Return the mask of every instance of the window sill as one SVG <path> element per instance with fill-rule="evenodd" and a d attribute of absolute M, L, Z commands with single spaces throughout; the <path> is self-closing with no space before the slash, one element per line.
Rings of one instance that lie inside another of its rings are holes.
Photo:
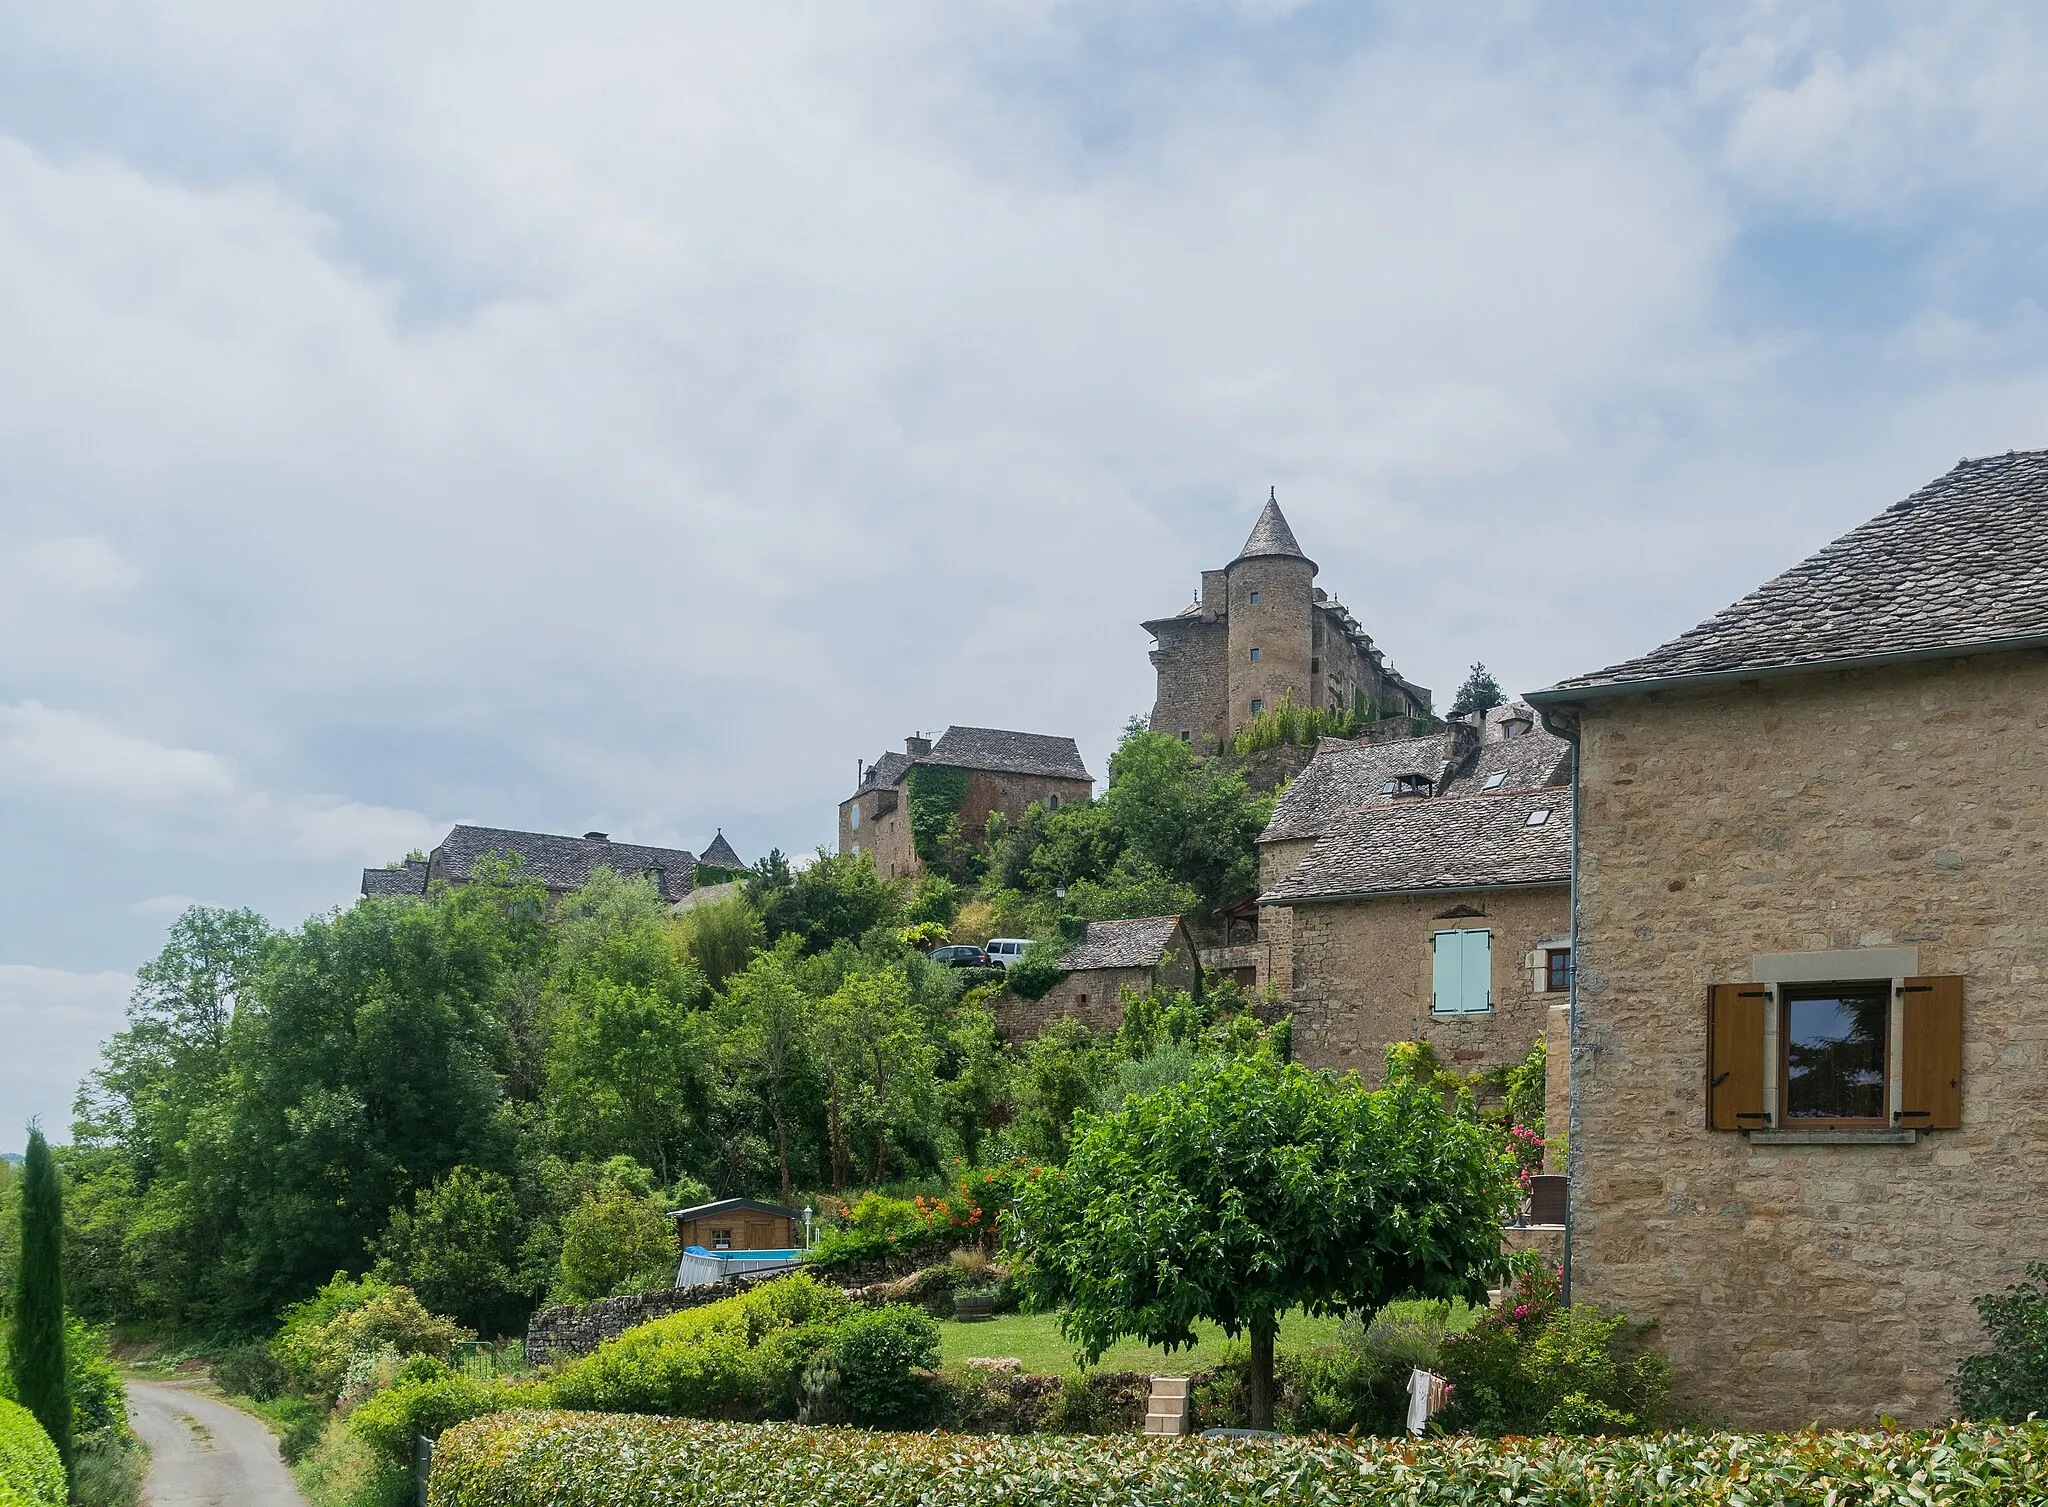
<path fill-rule="evenodd" d="M 1789 1129 L 1752 1130 L 1744 1132 L 1753 1145 L 1776 1146 L 1819 1145 L 1895 1145 L 1906 1146 L 1916 1144 L 1920 1132 L 1915 1127 L 1894 1128 L 1793 1130 Z"/>
<path fill-rule="evenodd" d="M 1430 1011 L 1431 1019 L 1442 1020 L 1474 1019 L 1487 1017 L 1494 1013 L 1492 1008 L 1468 1011 Z"/>

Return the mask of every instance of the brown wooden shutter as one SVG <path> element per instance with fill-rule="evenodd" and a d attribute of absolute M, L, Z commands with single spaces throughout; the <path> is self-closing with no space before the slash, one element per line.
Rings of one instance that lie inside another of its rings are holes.
<path fill-rule="evenodd" d="M 1765 1129 L 1764 1027 L 1769 994 L 1762 984 L 1725 984 L 1711 986 L 1709 1000 L 1709 1054 L 1707 1070 L 1707 1125 L 1713 1130 Z"/>
<path fill-rule="evenodd" d="M 1906 1128 L 1952 1129 L 1961 1127 L 1961 1081 L 1963 1066 L 1963 979 L 1959 976 L 1935 976 L 1908 979 L 1905 985 L 1900 1124 Z"/>

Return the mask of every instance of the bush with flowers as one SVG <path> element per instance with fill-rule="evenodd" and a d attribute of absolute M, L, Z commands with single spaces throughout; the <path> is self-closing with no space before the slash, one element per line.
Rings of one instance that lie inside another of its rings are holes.
<path fill-rule="evenodd" d="M 975 1168 L 957 1160 L 952 1167 L 953 1186 L 942 1194 L 895 1198 L 874 1192 L 865 1193 L 848 1207 L 842 1219 L 828 1226 L 807 1258 L 816 1266 L 834 1270 L 941 1258 L 954 1247 L 974 1246 L 991 1255 L 998 1249 L 1017 1191 L 1032 1170 L 1022 1158 L 998 1167 Z"/>
<path fill-rule="evenodd" d="M 1498 1436 L 1526 1434 L 1634 1434 L 1668 1424 L 1669 1363 L 1642 1343 L 1649 1326 L 1631 1325 L 1624 1316 L 1606 1314 L 1593 1304 L 1562 1304 L 1556 1268 L 1540 1266 L 1524 1271 L 1500 1305 L 1465 1333 L 1445 1340 L 1440 1369 L 1453 1385 L 1448 1406 L 1436 1419 L 1446 1430 Z"/>

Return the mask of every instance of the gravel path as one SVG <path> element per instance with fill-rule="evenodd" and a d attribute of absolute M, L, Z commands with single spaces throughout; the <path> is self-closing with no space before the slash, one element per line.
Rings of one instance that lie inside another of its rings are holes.
<path fill-rule="evenodd" d="M 143 1494 L 148 1507 L 305 1507 L 304 1501 L 279 1457 L 275 1438 L 260 1421 L 216 1399 L 175 1384 L 129 1381 L 126 1389 L 132 1425 L 153 1451 Z"/>

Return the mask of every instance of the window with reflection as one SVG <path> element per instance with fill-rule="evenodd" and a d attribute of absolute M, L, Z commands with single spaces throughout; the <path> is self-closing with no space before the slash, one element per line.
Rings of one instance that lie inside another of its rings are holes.
<path fill-rule="evenodd" d="M 1787 992 L 1782 1008 L 1783 1114 L 1786 1122 L 1885 1124 L 1889 991 L 1884 985 L 1858 986 L 1833 985 Z"/>

